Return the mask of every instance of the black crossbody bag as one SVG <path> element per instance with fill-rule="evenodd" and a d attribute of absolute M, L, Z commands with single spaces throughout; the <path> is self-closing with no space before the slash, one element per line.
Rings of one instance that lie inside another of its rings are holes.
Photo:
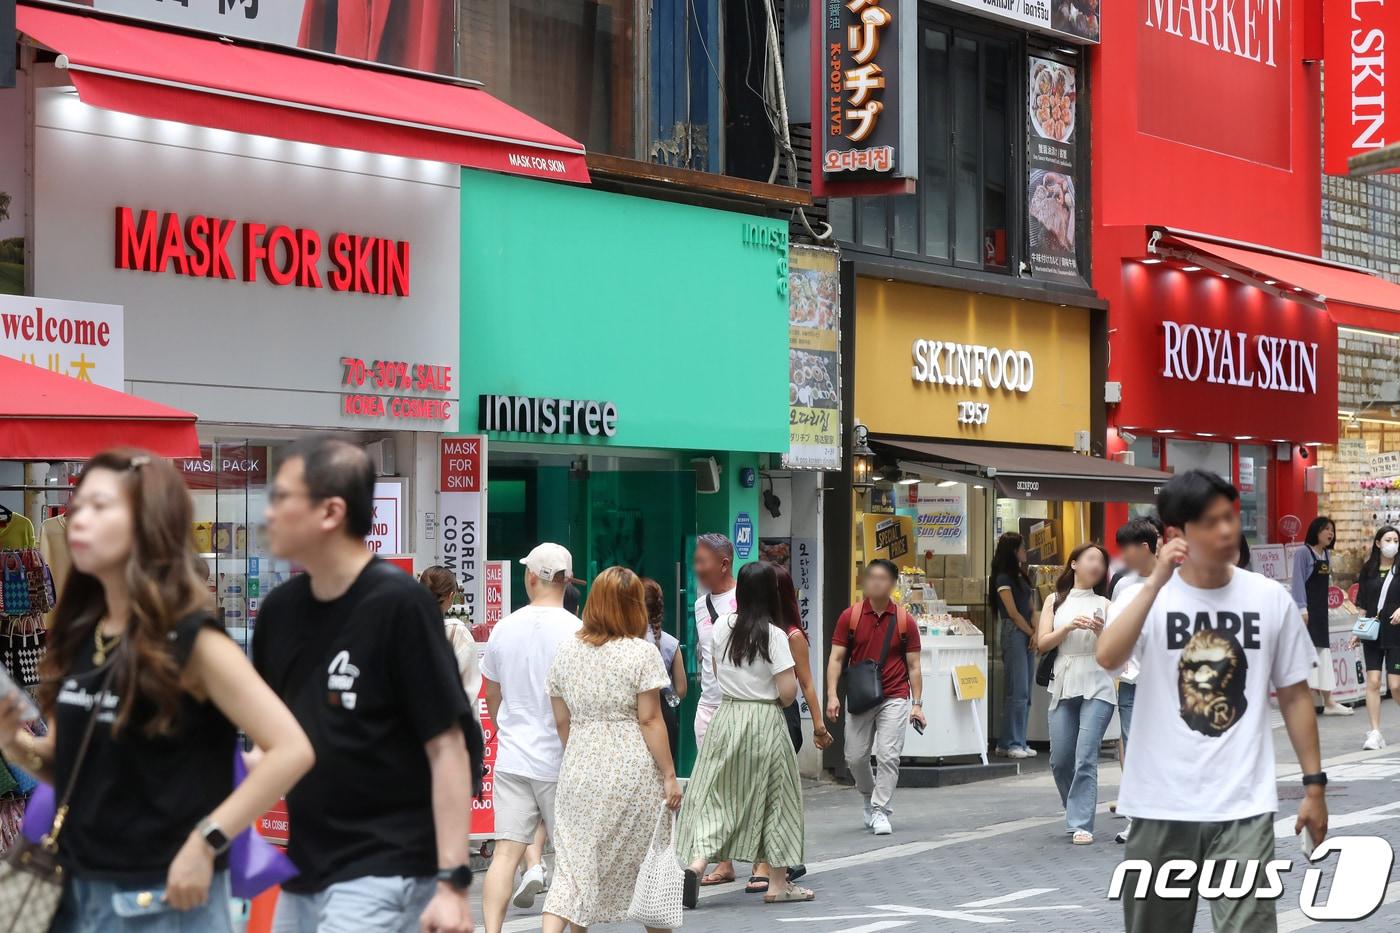
<path fill-rule="evenodd" d="M 886 661 L 894 634 L 899 624 L 899 615 L 896 611 L 884 638 L 879 660 L 868 659 L 848 666 L 846 672 L 846 702 L 849 712 L 859 715 L 874 709 L 885 701 L 882 677 L 883 666 Z M 854 626 L 851 639 L 854 643 Z"/>

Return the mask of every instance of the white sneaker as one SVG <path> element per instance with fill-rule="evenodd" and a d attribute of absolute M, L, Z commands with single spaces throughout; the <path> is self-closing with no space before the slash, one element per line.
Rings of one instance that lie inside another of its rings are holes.
<path fill-rule="evenodd" d="M 1323 715 L 1328 716 L 1351 716 L 1355 714 L 1352 708 L 1339 704 L 1334 704 L 1333 706 L 1325 707 L 1323 711 Z"/>
<path fill-rule="evenodd" d="M 1011 753 L 1013 749 L 998 746 L 994 750 L 994 757 L 1007 758 L 1012 757 Z"/>
<path fill-rule="evenodd" d="M 1116 835 L 1115 839 L 1118 844 L 1126 844 L 1128 841 L 1131 829 L 1132 821 L 1129 817 L 1126 827 Z"/>
<path fill-rule="evenodd" d="M 1365 741 L 1363 745 L 1363 750 L 1378 750 L 1384 748 L 1386 744 L 1382 734 L 1377 730 L 1372 730 L 1367 733 Z"/>
<path fill-rule="evenodd" d="M 873 834 L 877 836 L 890 835 L 892 832 L 892 827 L 887 814 L 882 810 L 875 811 L 871 826 Z"/>
<path fill-rule="evenodd" d="M 873 825 L 875 812 L 871 804 L 868 800 L 864 806 L 864 826 L 866 830 L 872 829 Z"/>
<path fill-rule="evenodd" d="M 537 896 L 544 889 L 546 878 L 544 864 L 534 866 L 523 874 L 522 879 L 513 896 L 513 902 L 516 907 L 522 909 L 529 909 L 533 907 Z"/>
<path fill-rule="evenodd" d="M 1038 753 L 1036 750 L 1028 746 L 1023 746 L 1021 750 L 1024 752 L 1024 757 L 1031 758 L 1037 757 Z"/>
<path fill-rule="evenodd" d="M 1032 755 L 1028 754 L 1028 750 L 1023 748 L 1014 748 L 1007 751 L 1006 757 L 1012 759 L 1024 759 L 1032 757 Z"/>

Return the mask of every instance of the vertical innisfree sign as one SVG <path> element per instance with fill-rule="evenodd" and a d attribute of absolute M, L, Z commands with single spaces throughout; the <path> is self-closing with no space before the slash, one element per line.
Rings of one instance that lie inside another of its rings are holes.
<path fill-rule="evenodd" d="M 439 561 L 455 574 L 473 622 L 483 622 L 485 617 L 484 567 L 486 550 L 486 500 L 485 479 L 486 437 L 479 435 L 442 438 L 440 442 L 439 488 Z"/>
<path fill-rule="evenodd" d="M 826 178 L 911 177 L 916 162 L 917 89 L 913 74 L 916 57 L 917 12 L 912 0 L 823 0 L 824 53 L 819 61 L 825 98 L 823 171 Z"/>

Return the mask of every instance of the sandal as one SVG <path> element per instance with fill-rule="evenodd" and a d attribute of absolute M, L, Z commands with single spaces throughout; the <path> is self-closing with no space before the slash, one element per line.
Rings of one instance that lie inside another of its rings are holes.
<path fill-rule="evenodd" d="M 764 900 L 766 904 L 798 902 L 809 902 L 815 900 L 815 892 L 809 889 L 788 885 L 784 891 L 775 895 L 765 895 Z"/>
<path fill-rule="evenodd" d="M 701 886 L 715 886 L 735 882 L 737 878 L 733 875 L 723 875 L 718 872 L 714 872 L 704 876 L 699 882 Z"/>
<path fill-rule="evenodd" d="M 1081 830 L 1074 832 L 1071 844 L 1078 845 L 1089 845 L 1093 843 L 1094 839 L 1093 834 L 1087 831 Z"/>
<path fill-rule="evenodd" d="M 766 876 L 752 875 L 749 879 L 745 889 L 745 893 L 766 893 L 769 888 L 769 880 Z"/>
<path fill-rule="evenodd" d="M 683 909 L 695 909 L 698 905 L 700 879 L 695 871 L 687 868 L 684 873 L 683 896 Z"/>

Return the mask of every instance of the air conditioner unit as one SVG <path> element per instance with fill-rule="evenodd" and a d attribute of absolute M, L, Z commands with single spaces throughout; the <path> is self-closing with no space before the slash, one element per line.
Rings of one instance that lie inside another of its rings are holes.
<path fill-rule="evenodd" d="M 1307 467 L 1305 471 L 1305 492 L 1313 494 L 1321 494 L 1324 492 L 1325 480 L 1325 468 L 1319 465 Z"/>
<path fill-rule="evenodd" d="M 397 475 L 396 462 L 396 446 L 393 438 L 385 438 L 365 445 L 365 449 L 372 461 L 376 476 L 390 476 Z"/>
<path fill-rule="evenodd" d="M 720 491 L 720 478 L 721 470 L 719 462 L 713 457 L 692 459 L 691 464 L 696 476 L 696 492 L 702 494 L 713 494 Z"/>
<path fill-rule="evenodd" d="M 1090 438 L 1090 431 L 1075 431 L 1075 443 L 1074 448 L 1077 453 L 1089 453 L 1091 449 Z"/>

